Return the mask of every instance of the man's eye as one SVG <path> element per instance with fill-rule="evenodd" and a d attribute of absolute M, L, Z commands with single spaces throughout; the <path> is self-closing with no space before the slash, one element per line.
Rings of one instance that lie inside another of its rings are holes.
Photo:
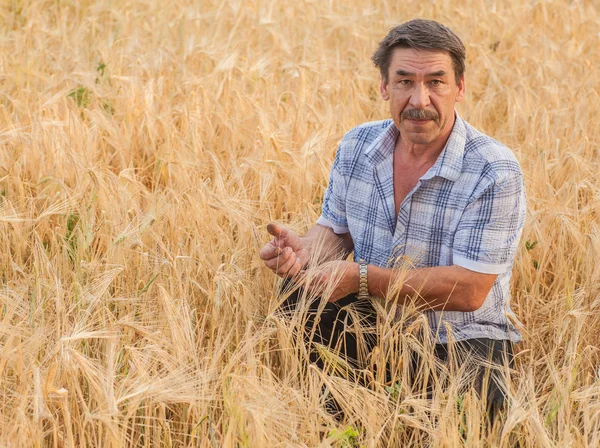
<path fill-rule="evenodd" d="M 402 79 L 398 81 L 399 84 L 404 85 L 408 85 L 412 82 L 410 80 L 406 79 Z"/>
<path fill-rule="evenodd" d="M 433 79 L 435 80 L 431 80 L 430 83 L 433 86 L 437 86 L 442 84 L 441 80 Z"/>

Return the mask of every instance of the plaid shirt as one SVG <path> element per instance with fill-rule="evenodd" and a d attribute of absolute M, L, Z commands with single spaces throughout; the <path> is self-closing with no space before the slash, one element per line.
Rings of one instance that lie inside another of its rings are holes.
<path fill-rule="evenodd" d="M 318 224 L 332 228 L 337 234 L 350 232 L 354 245 L 354 259 L 383 267 L 397 265 L 401 261 L 417 268 L 456 265 L 478 272 L 498 275 L 482 306 L 474 312 L 425 310 L 432 333 L 437 334 L 436 343 L 447 343 L 449 328 L 455 340 L 479 338 L 522 340 L 514 324 L 519 323 L 510 309 L 510 281 L 513 262 L 525 219 L 526 205 L 522 175 L 518 162 L 509 149 L 473 128 L 456 114 L 455 125 L 444 149 L 433 166 L 422 176 L 403 202 L 396 218 L 395 211 L 393 181 L 393 152 L 399 133 L 392 120 L 367 123 L 354 128 L 343 138 L 336 155 Z"/>

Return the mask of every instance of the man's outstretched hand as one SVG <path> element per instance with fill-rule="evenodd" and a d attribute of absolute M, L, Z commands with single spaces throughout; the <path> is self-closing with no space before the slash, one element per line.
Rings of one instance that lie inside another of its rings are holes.
<path fill-rule="evenodd" d="M 267 230 L 274 238 L 262 248 L 259 255 L 269 269 L 282 278 L 288 278 L 296 276 L 307 264 L 309 256 L 309 250 L 305 245 L 300 237 L 294 232 L 286 228 L 275 223 L 268 223 Z"/>

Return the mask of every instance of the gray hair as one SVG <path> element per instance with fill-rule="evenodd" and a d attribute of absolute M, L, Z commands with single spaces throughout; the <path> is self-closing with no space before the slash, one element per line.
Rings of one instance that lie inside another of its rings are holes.
<path fill-rule="evenodd" d="M 465 71 L 466 49 L 461 39 L 449 28 L 435 21 L 420 19 L 415 19 L 392 28 L 376 49 L 371 58 L 375 66 L 379 68 L 383 79 L 388 80 L 390 66 L 392 54 L 395 48 L 408 48 L 420 50 L 445 52 L 451 57 L 457 84 L 460 83 Z"/>

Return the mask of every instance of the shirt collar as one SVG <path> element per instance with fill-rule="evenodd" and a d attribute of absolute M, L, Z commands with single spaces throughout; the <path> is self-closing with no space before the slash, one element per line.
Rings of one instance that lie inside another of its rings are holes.
<path fill-rule="evenodd" d="M 393 153 L 399 132 L 394 124 L 393 120 L 386 120 L 382 125 L 383 129 L 379 136 L 377 136 L 364 152 L 366 158 L 375 166 L 389 157 Z"/>
<path fill-rule="evenodd" d="M 429 179 L 438 176 L 442 177 L 451 181 L 456 181 L 461 175 L 464 156 L 464 150 L 466 142 L 466 129 L 464 121 L 460 117 L 455 111 L 455 122 L 451 133 L 442 152 L 440 154 L 434 165 L 421 177 L 422 180 Z"/>
<path fill-rule="evenodd" d="M 435 163 L 420 179 L 424 180 L 439 176 L 445 178 L 451 181 L 456 181 L 462 172 L 462 168 L 464 155 L 464 149 L 466 141 L 466 129 L 465 124 L 461 117 L 455 111 L 455 122 L 451 133 L 444 148 Z M 393 153 L 399 132 L 391 119 L 389 122 L 385 122 L 381 133 L 369 146 L 365 151 L 365 155 L 372 164 L 376 165 L 388 158 Z"/>

